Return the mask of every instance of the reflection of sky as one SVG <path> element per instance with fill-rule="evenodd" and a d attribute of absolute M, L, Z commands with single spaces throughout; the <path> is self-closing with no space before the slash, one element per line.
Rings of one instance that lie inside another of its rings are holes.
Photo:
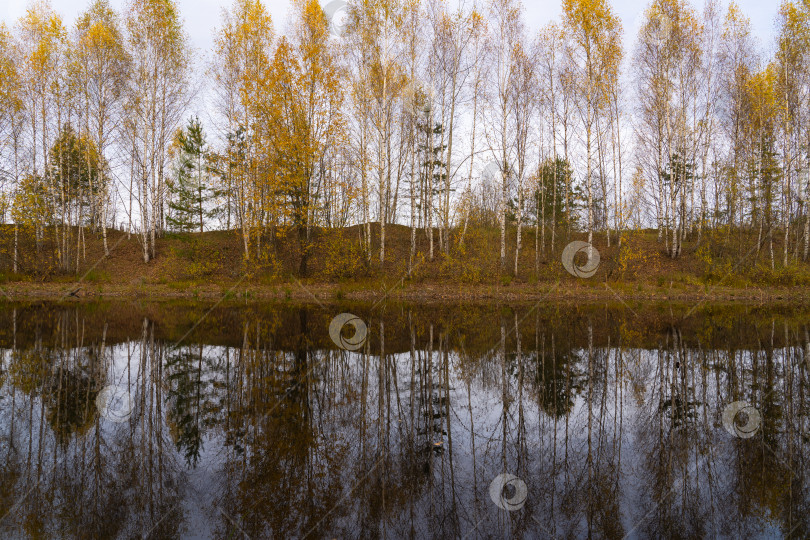
<path fill-rule="evenodd" d="M 529 383 L 534 374 L 524 370 L 524 389 L 517 384 L 516 367 L 504 386 L 501 377 L 501 359 L 496 355 L 479 367 L 470 381 L 461 377 L 461 358 L 449 352 L 450 435 L 432 434 L 427 443 L 443 442 L 444 452 L 433 457 L 432 486 L 419 492 L 414 513 L 435 516 L 436 508 L 457 497 L 462 536 L 477 523 L 479 532 L 500 530 L 512 523 L 498 516 L 486 493 L 491 480 L 503 471 L 518 475 L 529 485 L 527 507 L 549 527 L 555 519 L 558 533 L 584 534 L 588 484 L 588 384 L 581 389 L 567 418 L 552 419 L 542 412 Z M 616 372 L 617 350 L 595 349 L 591 421 L 594 470 L 602 470 L 613 483 L 610 467 L 620 465 L 621 520 L 626 532 L 634 531 L 631 537 L 644 537 L 644 525 L 634 528 L 651 511 L 649 466 L 658 460 L 649 444 L 658 438 L 660 403 L 670 395 L 668 382 L 662 391 L 659 351 L 624 349 L 621 379 Z M 314 465 L 326 465 L 323 455 L 331 451 L 324 441 L 341 440 L 348 445 L 353 456 L 347 463 L 360 467 L 359 420 L 365 420 L 369 448 L 379 448 L 379 400 L 379 358 L 349 353 L 339 359 L 330 359 L 328 368 L 313 362 L 314 387 L 310 400 L 320 445 L 312 449 Z M 694 400 L 710 405 L 705 412 L 700 405 L 696 429 L 687 436 L 706 450 L 696 454 L 692 443 L 686 471 L 674 464 L 673 477 L 686 475 L 702 501 L 714 501 L 710 511 L 716 521 L 728 521 L 728 511 L 736 508 L 735 503 L 724 500 L 737 489 L 737 453 L 749 442 L 732 439 L 716 421 L 725 399 L 726 374 L 701 378 L 701 367 L 691 367 L 688 385 L 695 390 Z M 182 506 L 189 537 L 213 537 L 223 518 L 217 508 L 225 481 L 224 469 L 232 449 L 226 446 L 222 424 L 206 430 L 198 467 L 187 471 L 182 454 L 175 451 L 166 423 L 167 406 L 162 408 L 164 416 L 160 430 L 175 467 L 186 482 Z M 140 391 L 152 383 L 142 380 L 153 368 L 142 364 L 139 343 L 110 347 L 109 381 L 128 386 L 137 403 Z M 421 394 L 418 382 L 413 385 L 416 395 L 410 397 L 412 358 L 405 353 L 387 356 L 388 365 L 395 367 L 398 392 L 385 406 L 394 421 L 401 413 L 405 431 L 412 417 L 410 398 L 417 402 Z M 238 368 L 239 353 L 225 354 L 226 348 L 205 346 L 202 380 L 224 392 L 226 366 L 233 374 Z M 38 414 L 28 415 L 32 403 L 20 394 L 16 395 L 14 447 L 24 454 L 30 442 L 36 450 L 39 441 L 29 435 L 40 431 Z M 740 531 L 758 531 L 763 537 L 782 536 L 777 523 L 767 523 L 768 509 L 761 509 L 737 524 Z M 112 441 L 129 437 L 130 425 L 101 421 L 101 436 L 110 452 L 124 445 Z M 0 438 L 6 446 L 10 428 L 10 385 L 0 388 Z M 359 401 L 345 402 L 340 394 L 348 388 L 359 389 L 365 377 L 368 391 L 366 419 L 360 417 Z M 346 495 L 362 480 L 354 466 L 338 472 Z M 391 531 L 407 530 L 408 508 L 402 508 L 399 515 L 384 514 Z M 396 465 L 400 445 L 407 444 L 395 421 L 388 451 Z M 442 395 L 440 357 L 434 349 L 433 398 Z M 354 514 L 332 517 L 348 531 L 354 530 Z M 754 355 L 743 350 L 737 358 L 739 368 L 749 367 Z M 676 480 L 670 498 L 676 509 L 683 498 Z M 706 458 L 711 453 L 714 484 L 706 480 Z M 786 366 L 786 349 L 774 352 L 774 363 Z M 576 495 L 573 512 L 563 496 L 565 488 Z M 506 419 L 503 413 L 503 393 L 511 398 Z M 141 412 L 136 410 L 134 429 L 142 429 Z M 46 437 L 45 455 L 52 455 L 52 437 Z M 454 485 L 450 485 L 449 458 L 452 450 Z M 80 459 L 73 446 L 68 450 L 71 461 Z M 578 358 L 587 359 L 587 350 L 572 351 Z M 446 429 L 447 418 L 441 417 L 434 424 Z M 3 370 L 8 368 L 8 351 L 3 351 Z M 702 427 L 703 412 L 708 416 L 709 430 Z M 522 414 L 525 431 L 517 429 Z M 40 401 L 36 399 L 32 410 L 39 411 Z M 95 437 L 91 429 L 83 437 Z M 670 431 L 673 440 L 681 436 Z M 555 503 L 548 497 L 553 490 Z"/>

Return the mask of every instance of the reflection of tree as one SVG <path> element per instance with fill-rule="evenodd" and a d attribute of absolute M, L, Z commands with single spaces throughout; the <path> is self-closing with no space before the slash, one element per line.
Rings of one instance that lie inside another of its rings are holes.
<path fill-rule="evenodd" d="M 688 423 L 697 419 L 698 413 L 696 409 L 700 402 L 688 398 L 693 392 L 692 388 L 687 389 L 687 398 L 681 395 L 677 388 L 673 388 L 671 395 L 662 402 L 661 407 L 662 414 L 670 420 L 672 428 L 676 429 L 684 426 Z"/>
<path fill-rule="evenodd" d="M 74 433 L 81 435 L 91 427 L 96 416 L 95 399 L 98 392 L 95 380 L 85 366 L 76 366 L 72 368 L 58 369 L 55 375 L 55 380 L 51 381 L 44 394 L 47 410 L 47 417 L 59 443 L 66 444 Z"/>
<path fill-rule="evenodd" d="M 316 311 L 295 308 L 295 317 L 258 316 L 240 321 L 241 347 L 194 345 L 171 351 L 157 335 L 154 324 L 144 320 L 141 339 L 114 345 L 115 366 L 103 346 L 82 347 L 79 311 L 72 308 L 53 333 L 42 332 L 2 360 L 8 383 L 0 389 L 0 516 L 32 486 L 37 486 L 9 521 L 36 536 L 140 537 L 157 525 L 152 537 L 174 537 L 206 527 L 187 508 L 186 466 L 195 465 L 212 500 L 200 502 L 200 514 L 215 522 L 214 538 L 246 534 L 257 537 L 395 537 L 463 537 L 477 525 L 481 536 L 532 536 L 539 521 L 556 537 L 752 537 L 765 519 L 791 538 L 807 537 L 808 386 L 808 339 L 792 326 L 781 332 L 755 319 L 725 329 L 726 349 L 698 341 L 687 327 L 659 332 L 660 346 L 623 347 L 622 336 L 590 315 L 569 326 L 535 317 L 533 339 L 518 309 L 502 319 L 497 347 L 464 329 L 439 318 L 413 316 L 404 324 L 388 324 L 387 314 L 374 320 L 374 337 L 361 351 L 349 353 L 318 342 L 329 337 Z M 116 424 L 103 420 L 82 422 L 82 404 L 93 409 L 96 389 L 107 382 L 101 373 L 115 373 L 117 382 L 126 363 L 137 414 L 128 423 Z M 498 512 L 487 496 L 488 483 L 500 472 L 515 473 L 529 484 L 529 497 L 520 513 Z M 762 411 L 762 429 L 748 441 L 730 436 L 719 422 L 724 405 L 735 399 L 752 402 Z M 641 519 L 638 529 L 623 528 Z"/>
<path fill-rule="evenodd" d="M 650 417 L 644 419 L 639 428 L 639 451 L 644 453 L 643 500 L 649 500 L 648 506 L 641 509 L 640 513 L 649 512 L 649 516 L 640 528 L 643 536 L 685 538 L 712 536 L 715 523 L 702 500 L 704 485 L 713 490 L 719 489 L 714 470 L 718 465 L 712 462 L 713 430 L 706 414 L 700 414 L 701 403 L 697 398 L 696 385 L 700 384 L 704 391 L 703 398 L 718 404 L 717 397 L 707 397 L 705 380 L 698 379 L 707 372 L 699 368 L 708 364 L 703 354 L 685 344 L 680 327 L 669 326 L 654 356 L 654 371 L 648 383 L 651 391 L 647 400 Z"/>
<path fill-rule="evenodd" d="M 51 370 L 51 366 L 52 358 L 43 350 L 39 348 L 33 348 L 31 349 L 15 351 L 12 354 L 12 360 L 9 370 L 12 382 L 16 388 L 29 395 L 33 395 L 49 377 Z"/>
<path fill-rule="evenodd" d="M 415 404 L 418 409 L 421 420 L 416 426 L 416 450 L 423 455 L 425 475 L 429 473 L 433 464 L 433 455 L 442 453 L 444 449 L 442 442 L 448 434 L 445 427 L 449 402 L 449 397 L 444 392 L 442 361 L 442 336 L 439 336 L 439 362 L 436 362 L 434 350 L 434 327 L 430 324 L 428 347 L 427 351 L 417 353 L 418 367 L 411 375 L 417 382 L 418 396 Z"/>
<path fill-rule="evenodd" d="M 94 348 L 80 349 L 33 348 L 26 350 L 14 351 L 11 356 L 11 364 L 9 369 L 13 385 L 32 397 L 41 395 L 45 408 L 46 419 L 53 430 L 59 443 L 66 444 L 74 433 L 83 434 L 91 425 L 96 415 L 95 400 L 99 389 L 94 373 Z"/>
<path fill-rule="evenodd" d="M 131 424 L 113 424 L 97 415 L 95 401 L 99 388 L 105 385 L 104 375 L 110 360 L 105 342 L 107 327 L 103 324 L 99 343 L 82 344 L 88 323 L 81 308 L 70 308 L 57 313 L 53 335 L 35 326 L 36 338 L 30 346 L 12 349 L 9 367 L 12 384 L 0 389 L 1 464 L 0 503 L 0 537 L 24 535 L 34 537 L 100 538 L 141 537 L 149 531 L 152 537 L 176 537 L 182 525 L 182 512 L 178 512 L 177 483 L 165 482 L 172 474 L 171 460 L 161 446 L 165 421 L 158 409 L 142 399 L 143 429 L 130 430 Z M 152 359 L 160 354 L 145 326 L 141 348 L 142 384 L 158 397 L 160 385 L 152 387 L 148 376 Z"/>
<path fill-rule="evenodd" d="M 0 351 L 0 392 L 4 387 L 8 377 L 8 371 L 6 365 L 6 351 Z"/>
<path fill-rule="evenodd" d="M 551 351 L 543 351 L 530 357 L 537 362 L 537 371 L 535 377 L 535 383 L 538 387 L 538 400 L 540 405 L 546 413 L 553 417 L 563 417 L 570 413 L 574 403 L 576 395 L 582 391 L 584 375 L 579 366 L 582 358 L 573 350 L 560 351 L 555 348 L 554 338 L 551 337 Z"/>
<path fill-rule="evenodd" d="M 668 391 L 662 392 L 660 409 L 663 417 L 668 420 L 670 429 L 680 429 L 696 421 L 698 417 L 697 407 L 702 404 L 695 399 L 695 392 L 694 387 L 690 385 L 687 358 L 687 352 L 683 343 L 680 329 L 670 326 L 667 336 L 668 340 L 672 339 L 672 346 L 666 349 L 666 364 L 662 367 L 664 380 L 663 385 Z"/>
<path fill-rule="evenodd" d="M 333 484 L 335 494 L 339 493 L 339 479 L 322 479 L 322 474 L 313 469 L 316 458 L 322 466 L 331 462 L 331 457 L 318 452 L 317 440 L 311 424 L 310 390 L 317 372 L 310 372 L 310 359 L 316 366 L 320 359 L 311 349 L 306 310 L 301 309 L 298 318 L 298 333 L 289 328 L 281 330 L 299 336 L 293 352 L 273 349 L 273 335 L 264 335 L 257 320 L 253 333 L 245 324 L 243 346 L 240 351 L 242 369 L 237 378 L 241 383 L 239 403 L 232 415 L 231 429 L 244 432 L 246 451 L 244 469 L 239 475 L 237 499 L 232 511 L 241 516 L 243 529 L 252 537 L 266 537 L 268 527 L 276 537 L 294 536 L 307 528 L 306 521 L 309 516 L 317 522 L 317 516 L 327 512 L 332 496 L 322 501 L 314 483 L 325 480 Z"/>
<path fill-rule="evenodd" d="M 16 449 L 12 444 L 10 434 L 4 433 L 0 435 L 0 448 L 6 451 L 0 451 L 0 482 L 0 516 L 8 516 L 20 498 L 16 488 L 21 477 L 22 477 L 25 466 L 21 461 Z"/>
<path fill-rule="evenodd" d="M 190 347 L 185 351 L 167 357 L 166 363 L 167 379 L 169 384 L 167 397 L 170 403 L 168 418 L 174 434 L 176 447 L 183 453 L 187 466 L 196 467 L 202 446 L 202 424 L 203 418 L 202 403 L 204 391 L 202 377 L 203 350 L 201 346 L 198 353 L 191 352 Z"/>
<path fill-rule="evenodd" d="M 775 349 L 775 326 L 771 320 L 768 337 L 760 338 L 760 348 L 750 353 L 750 366 L 739 365 L 737 396 L 753 404 L 760 410 L 760 424 L 756 435 L 748 441 L 757 444 L 736 443 L 735 450 L 741 473 L 736 479 L 736 490 L 739 495 L 736 511 L 741 515 L 750 515 L 760 512 L 767 512 L 776 517 L 780 515 L 783 505 L 790 500 L 791 482 L 794 475 L 791 452 L 782 452 L 786 445 L 784 425 L 784 397 L 782 386 L 785 381 L 780 379 L 777 370 L 790 368 L 792 363 L 788 352 L 778 353 Z M 788 431 L 789 440 L 794 435 Z"/>

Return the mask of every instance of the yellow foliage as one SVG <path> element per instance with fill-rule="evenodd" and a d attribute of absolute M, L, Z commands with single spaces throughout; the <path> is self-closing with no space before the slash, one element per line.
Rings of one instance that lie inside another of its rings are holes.
<path fill-rule="evenodd" d="M 621 278 L 630 277 L 636 277 L 643 274 L 648 265 L 653 261 L 655 254 L 644 249 L 641 236 L 629 233 L 622 238 L 622 243 L 617 256 L 617 266 L 618 273 Z"/>

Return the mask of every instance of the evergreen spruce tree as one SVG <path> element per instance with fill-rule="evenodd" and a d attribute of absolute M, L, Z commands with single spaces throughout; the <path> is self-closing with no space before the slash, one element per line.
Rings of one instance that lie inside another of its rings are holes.
<path fill-rule="evenodd" d="M 446 179 L 446 168 L 443 158 L 447 145 L 441 143 L 445 129 L 440 122 L 431 122 L 432 118 L 430 105 L 426 104 L 421 111 L 422 117 L 416 121 L 420 140 L 417 145 L 417 152 L 421 169 L 420 203 L 416 204 L 417 209 L 422 215 L 425 220 L 429 219 L 427 214 L 432 214 L 430 219 L 432 226 L 436 226 L 432 219 L 434 211 L 433 202 L 434 198 L 441 194 L 441 189 Z"/>
<path fill-rule="evenodd" d="M 57 214 L 65 213 L 64 220 L 70 224 L 72 215 L 78 220 L 77 224 L 82 224 L 86 222 L 92 226 L 99 226 L 101 218 L 100 199 L 106 191 L 106 186 L 101 183 L 105 175 L 101 174 L 102 169 L 107 167 L 106 161 L 98 152 L 94 144 L 85 137 L 77 135 L 71 125 L 67 124 L 62 128 L 49 153 L 49 167 L 45 179 L 55 197 Z"/>
<path fill-rule="evenodd" d="M 179 232 L 204 231 L 205 221 L 215 216 L 215 211 L 207 207 L 216 194 L 209 185 L 210 167 L 208 161 L 208 152 L 203 129 L 198 117 L 192 117 L 185 128 L 178 133 L 174 142 L 177 153 L 177 159 L 174 177 L 167 181 L 170 194 L 168 224 L 171 229 Z"/>
<path fill-rule="evenodd" d="M 524 213 L 524 220 L 527 225 L 533 224 L 538 215 L 549 224 L 556 220 L 556 225 L 560 227 L 571 227 L 576 225 L 576 208 L 584 199 L 581 188 L 573 185 L 573 173 L 570 165 L 563 157 L 545 159 L 538 168 L 539 184 L 532 194 L 535 211 L 528 211 Z M 510 209 L 513 216 L 517 203 L 517 198 L 513 198 L 510 202 Z"/>

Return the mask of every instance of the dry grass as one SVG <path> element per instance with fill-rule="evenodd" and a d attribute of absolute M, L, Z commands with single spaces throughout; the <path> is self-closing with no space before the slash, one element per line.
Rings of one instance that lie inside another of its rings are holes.
<path fill-rule="evenodd" d="M 273 291 L 273 295 L 294 296 L 285 286 L 302 279 L 309 287 L 322 283 L 329 294 L 340 295 L 388 288 L 400 284 L 410 289 L 437 286 L 439 295 L 451 284 L 458 297 L 471 290 L 479 297 L 484 290 L 539 291 L 546 285 L 561 283 L 567 291 L 603 291 L 605 283 L 614 289 L 644 295 L 650 290 L 701 293 L 711 290 L 766 288 L 804 288 L 810 284 L 810 264 L 792 260 L 786 268 L 778 263 L 771 269 L 768 249 L 757 250 L 754 234 L 714 235 L 688 241 L 679 260 L 669 258 L 655 231 L 634 231 L 623 234 L 621 248 L 613 237 L 610 247 L 604 234 L 595 235 L 594 243 L 602 258 L 597 274 L 586 281 L 569 275 L 559 262 L 562 249 L 569 241 L 586 239 L 584 234 L 559 235 L 552 252 L 549 239 L 536 256 L 534 229 L 524 229 L 524 242 L 518 275 L 513 275 L 515 230 L 508 231 L 507 270 L 500 269 L 499 231 L 493 228 L 469 227 L 463 247 L 459 245 L 460 231 L 453 231 L 449 255 L 440 250 L 438 233 L 434 233 L 434 258 L 429 258 L 429 240 L 424 230 L 417 231 L 417 246 L 412 275 L 407 279 L 410 254 L 410 228 L 398 225 L 386 226 L 386 263 L 379 261 L 379 225 L 372 225 L 372 251 L 370 259 L 362 249 L 360 227 L 313 231 L 307 276 L 298 276 L 301 252 L 296 232 L 264 234 L 257 254 L 254 238 L 252 258 L 244 259 L 241 236 L 235 230 L 185 234 L 168 234 L 158 240 L 157 258 L 144 264 L 139 238 L 117 231 L 108 232 L 108 244 L 116 249 L 105 259 L 100 234 L 88 233 L 77 273 L 74 260 L 69 271 L 57 269 L 52 240 L 45 239 L 37 253 L 32 236 L 23 234 L 20 251 L 21 268 L 15 275 L 11 270 L 13 227 L 0 225 L 0 283 L 17 284 L 75 283 L 81 277 L 89 289 L 165 289 L 169 293 L 226 289 L 239 281 L 249 288 Z M 775 251 L 781 255 L 781 245 L 775 245 Z"/>

